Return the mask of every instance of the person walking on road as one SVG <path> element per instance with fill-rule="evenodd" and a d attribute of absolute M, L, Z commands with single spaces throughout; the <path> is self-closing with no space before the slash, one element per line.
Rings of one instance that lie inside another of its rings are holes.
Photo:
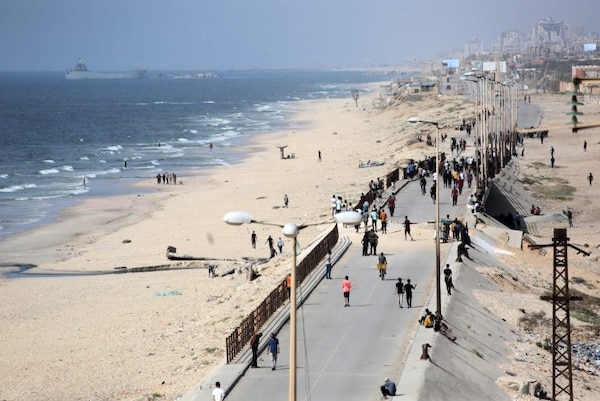
<path fill-rule="evenodd" d="M 407 282 L 404 287 L 405 292 L 406 296 L 406 300 L 408 308 L 412 308 L 412 291 L 417 288 L 416 287 L 416 283 L 415 285 L 411 284 L 411 280 L 407 278 Z"/>
<path fill-rule="evenodd" d="M 411 238 L 411 241 L 415 241 L 414 240 L 411 234 L 411 221 L 407 218 L 409 217 L 405 216 L 404 225 L 404 232 L 405 240 L 407 240 L 407 236 Z"/>
<path fill-rule="evenodd" d="M 382 208 L 379 213 L 379 219 L 381 222 L 381 230 L 382 234 L 387 234 L 387 214 L 383 208 Z"/>
<path fill-rule="evenodd" d="M 258 367 L 257 363 L 258 357 L 258 351 L 260 340 L 262 336 L 262 332 L 259 332 L 254 334 L 251 340 L 252 358 L 251 364 L 251 368 L 256 368 Z"/>
<path fill-rule="evenodd" d="M 218 380 L 215 384 L 215 389 L 213 389 L 212 394 L 212 401 L 223 401 L 225 397 L 225 393 L 224 392 L 221 388 L 221 385 L 219 381 Z"/>
<path fill-rule="evenodd" d="M 403 308 L 404 288 L 404 283 L 402 282 L 402 278 L 398 278 L 398 282 L 396 284 L 396 290 L 398 297 L 399 307 L 402 308 Z"/>
<path fill-rule="evenodd" d="M 452 271 L 449 264 L 446 264 L 446 268 L 443 270 L 444 278 L 445 283 L 448 295 L 451 295 L 451 291 L 454 286 L 453 285 L 452 275 Z"/>
<path fill-rule="evenodd" d="M 270 353 L 271 359 L 271 370 L 275 371 L 277 362 L 277 357 L 280 351 L 279 342 L 279 341 L 276 336 L 275 333 L 271 333 L 271 336 L 267 343 L 267 351 L 269 355 Z"/>
<path fill-rule="evenodd" d="M 331 255 L 331 250 L 328 251 L 326 266 L 325 278 L 327 279 L 331 279 L 332 264 Z"/>
<path fill-rule="evenodd" d="M 345 300 L 345 304 L 344 307 L 350 307 L 349 303 L 350 293 L 352 285 L 350 280 L 348 276 L 345 276 L 345 278 L 342 282 L 342 287 L 343 295 Z"/>

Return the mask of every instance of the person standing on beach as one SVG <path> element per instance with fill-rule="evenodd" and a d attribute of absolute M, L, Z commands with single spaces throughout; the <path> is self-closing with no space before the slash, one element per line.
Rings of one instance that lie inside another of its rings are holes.
<path fill-rule="evenodd" d="M 587 150 L 587 140 L 584 140 L 583 148 L 584 152 Z"/>
<path fill-rule="evenodd" d="M 284 207 L 288 208 L 286 207 L 288 207 L 289 199 L 287 194 L 285 194 L 283 198 L 284 203 Z"/>
<path fill-rule="evenodd" d="M 260 342 L 260 338 L 262 337 L 262 332 L 259 332 L 254 334 L 250 342 L 251 343 L 252 355 L 251 368 L 257 368 L 258 350 Z"/>
<path fill-rule="evenodd" d="M 271 370 L 275 371 L 277 362 L 277 357 L 280 351 L 279 342 L 278 338 L 276 337 L 275 333 L 272 333 L 267 343 L 267 351 L 271 358 Z"/>
<path fill-rule="evenodd" d="M 398 282 L 396 284 L 396 291 L 398 296 L 399 306 L 401 308 L 403 308 L 404 288 L 404 283 L 402 282 L 402 278 L 398 278 Z"/>
<path fill-rule="evenodd" d="M 411 284 L 411 280 L 407 278 L 407 282 L 404 287 L 408 309 L 412 307 L 412 291 L 417 288 L 416 287 L 416 283 L 415 285 Z"/>
<path fill-rule="evenodd" d="M 251 244 L 253 249 L 256 249 L 257 237 L 257 236 L 254 230 L 253 230 L 251 234 Z"/>
<path fill-rule="evenodd" d="M 587 178 L 590 186 L 592 185 L 593 177 L 592 173 L 590 172 Z"/>
<path fill-rule="evenodd" d="M 224 392 L 221 388 L 221 385 L 219 381 L 218 380 L 215 384 L 215 389 L 213 389 L 212 394 L 212 401 L 223 401 L 225 397 L 225 393 Z"/>
<path fill-rule="evenodd" d="M 345 278 L 342 282 L 342 287 L 343 295 L 345 300 L 345 304 L 344 307 L 350 307 L 349 303 L 350 293 L 352 285 L 350 280 L 348 276 L 345 276 Z"/>
<path fill-rule="evenodd" d="M 277 243 L 277 245 L 279 249 L 279 253 L 282 254 L 282 250 L 284 245 L 284 242 L 280 236 Z"/>
<path fill-rule="evenodd" d="M 322 151 L 318 150 L 318 162 L 321 162 L 322 161 L 322 157 L 321 152 Z"/>

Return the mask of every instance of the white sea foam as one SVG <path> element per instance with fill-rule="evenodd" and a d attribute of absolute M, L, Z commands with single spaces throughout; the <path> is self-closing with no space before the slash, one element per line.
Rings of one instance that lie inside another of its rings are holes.
<path fill-rule="evenodd" d="M 186 138 L 177 138 L 177 141 L 180 142 L 188 142 L 190 141 Z"/>
<path fill-rule="evenodd" d="M 39 174 L 45 175 L 52 174 L 59 174 L 60 172 L 60 170 L 56 169 L 44 169 L 39 171 Z"/>
<path fill-rule="evenodd" d="M 271 112 L 273 111 L 273 107 L 270 105 L 264 105 L 256 104 L 255 103 L 256 111 L 261 112 Z"/>
<path fill-rule="evenodd" d="M 201 103 L 206 104 L 213 104 L 216 102 L 212 101 L 204 101 Z"/>
<path fill-rule="evenodd" d="M 65 166 L 61 166 L 60 169 L 60 170 L 65 171 L 74 171 L 74 168 L 72 166 L 66 165 Z"/>
<path fill-rule="evenodd" d="M 80 160 L 89 160 L 89 157 L 85 156 L 81 157 L 80 156 Z"/>
<path fill-rule="evenodd" d="M 42 161 L 45 163 L 55 163 L 55 161 L 51 159 L 46 159 Z"/>
<path fill-rule="evenodd" d="M 0 174 L 0 178 L 5 179 L 9 177 L 9 175 L 7 174 Z"/>
<path fill-rule="evenodd" d="M 122 150 L 122 146 L 120 145 L 113 145 L 115 146 L 110 146 L 105 148 L 104 150 L 106 151 L 113 152 L 120 152 Z"/>
<path fill-rule="evenodd" d="M 32 188 L 36 188 L 38 186 L 34 184 L 24 184 L 22 185 L 14 185 L 4 188 L 0 188 L 0 192 L 6 193 L 15 192 L 26 189 Z"/>

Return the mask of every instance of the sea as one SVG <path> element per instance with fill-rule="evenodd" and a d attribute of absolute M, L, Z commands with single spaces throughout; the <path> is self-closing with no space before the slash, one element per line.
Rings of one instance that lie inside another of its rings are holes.
<path fill-rule="evenodd" d="M 145 79 L 119 80 L 66 80 L 63 72 L 0 72 L 0 239 L 54 221 L 60 211 L 89 197 L 102 197 L 141 192 L 132 185 L 164 173 L 190 173 L 211 167 L 235 163 L 244 154 L 234 150 L 255 135 L 293 128 L 290 118 L 298 101 L 310 99 L 347 98 L 353 103 L 352 92 L 358 90 L 359 97 L 367 90 L 377 90 L 370 83 L 391 80 L 388 76 L 358 71 L 315 71 L 311 70 L 275 71 L 252 70 L 216 72 L 216 77 L 188 79 L 173 79 L 166 73 L 148 74 Z"/>

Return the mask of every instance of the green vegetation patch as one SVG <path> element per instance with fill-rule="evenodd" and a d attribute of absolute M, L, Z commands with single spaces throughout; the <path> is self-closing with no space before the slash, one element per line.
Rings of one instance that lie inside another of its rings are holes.
<path fill-rule="evenodd" d="M 561 177 L 540 175 L 541 176 L 526 176 L 521 179 L 522 183 L 535 193 L 536 197 L 548 199 L 565 201 L 572 200 L 575 192 L 576 188 L 568 184 L 567 180 Z"/>

